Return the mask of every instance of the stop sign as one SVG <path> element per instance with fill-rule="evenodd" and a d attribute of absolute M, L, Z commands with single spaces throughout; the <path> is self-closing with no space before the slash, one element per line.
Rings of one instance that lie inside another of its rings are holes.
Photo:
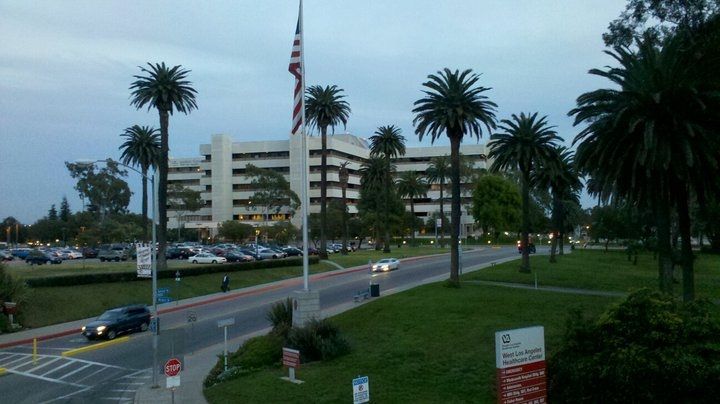
<path fill-rule="evenodd" d="M 166 376 L 171 377 L 176 376 L 179 372 L 181 369 L 181 362 L 176 358 L 172 358 L 165 363 L 164 370 Z"/>

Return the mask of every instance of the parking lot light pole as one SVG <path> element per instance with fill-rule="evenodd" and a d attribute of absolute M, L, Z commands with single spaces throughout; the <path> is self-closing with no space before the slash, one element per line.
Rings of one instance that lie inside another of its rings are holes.
<path fill-rule="evenodd" d="M 75 163 L 79 165 L 93 165 L 96 163 L 107 163 L 112 162 L 127 168 L 139 174 L 151 183 L 152 191 L 152 230 L 151 261 L 152 291 L 153 309 L 152 314 L 155 325 L 152 342 L 153 350 L 152 387 L 156 388 L 160 387 L 157 381 L 158 365 L 158 348 L 159 320 L 157 302 L 157 276 L 156 229 L 157 223 L 156 216 L 157 208 L 156 199 L 157 195 L 155 179 L 155 174 L 148 176 L 135 168 L 121 162 L 115 161 L 111 159 L 92 160 L 91 161 L 79 160 Z"/>

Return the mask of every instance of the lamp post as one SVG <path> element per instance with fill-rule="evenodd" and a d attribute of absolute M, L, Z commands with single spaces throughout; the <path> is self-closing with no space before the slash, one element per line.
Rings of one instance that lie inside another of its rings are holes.
<path fill-rule="evenodd" d="M 156 203 L 156 194 L 155 174 L 148 176 L 135 168 L 121 162 L 115 161 L 111 159 L 102 159 L 104 160 L 76 161 L 76 164 L 83 165 L 93 165 L 96 163 L 107 163 L 112 162 L 127 168 L 139 174 L 151 183 L 152 191 L 152 234 L 151 257 L 152 292 L 153 308 L 152 315 L 155 322 L 155 328 L 153 332 L 153 362 L 152 373 L 153 389 L 159 386 L 157 382 L 158 364 L 158 347 L 159 321 L 157 303 L 157 278 L 156 235 L 156 212 L 157 208 Z"/>

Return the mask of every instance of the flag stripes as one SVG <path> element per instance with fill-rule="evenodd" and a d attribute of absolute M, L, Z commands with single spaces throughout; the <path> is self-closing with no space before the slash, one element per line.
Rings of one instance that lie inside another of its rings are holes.
<path fill-rule="evenodd" d="M 290 62 L 288 71 L 295 77 L 294 97 L 293 116 L 293 120 L 291 133 L 294 134 L 298 133 L 302 124 L 302 86 L 303 77 L 301 51 L 301 29 L 300 18 L 299 16 L 292 49 Z"/>

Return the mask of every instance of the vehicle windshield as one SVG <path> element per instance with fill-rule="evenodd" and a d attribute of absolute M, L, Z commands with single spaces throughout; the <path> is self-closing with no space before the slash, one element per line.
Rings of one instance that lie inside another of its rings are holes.
<path fill-rule="evenodd" d="M 99 317 L 98 316 L 98 320 L 105 321 L 111 321 L 116 319 L 120 316 L 120 312 L 116 311 L 108 311 L 104 313 Z"/>
<path fill-rule="evenodd" d="M 381 264 L 384 263 L 389 263 L 392 261 L 389 259 L 383 259 L 377 262 Z"/>

